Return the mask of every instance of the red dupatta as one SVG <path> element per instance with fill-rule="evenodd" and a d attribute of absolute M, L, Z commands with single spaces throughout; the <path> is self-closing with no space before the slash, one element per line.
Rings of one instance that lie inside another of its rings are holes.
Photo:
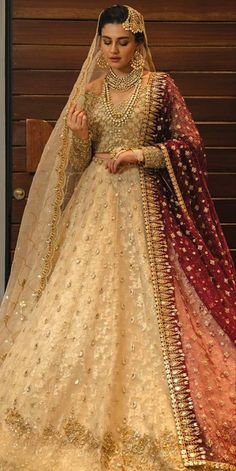
<path fill-rule="evenodd" d="M 212 201 L 207 186 L 206 157 L 202 140 L 183 98 L 171 77 L 164 73 L 156 73 L 152 76 L 142 137 L 143 145 L 160 145 L 165 156 L 166 169 L 152 169 L 140 168 L 140 181 L 142 190 L 145 225 L 158 322 L 166 373 L 183 462 L 187 466 L 204 466 L 204 469 L 216 469 L 233 470 L 236 463 L 236 437 L 228 432 L 233 425 L 234 405 L 235 395 L 233 381 L 228 381 L 225 372 L 224 354 L 232 351 L 232 342 L 236 337 L 235 308 L 235 272 L 232 260 Z M 177 302 L 178 287 L 175 280 L 175 268 L 171 256 L 174 249 L 180 269 L 197 295 L 208 318 L 202 319 L 195 325 L 188 305 L 188 296 L 182 310 L 181 301 Z M 211 335 L 217 338 L 215 350 L 217 363 L 211 362 L 211 352 L 208 346 L 211 341 Z M 211 392 L 216 389 L 220 403 L 225 401 L 224 412 L 218 407 Z M 235 374 L 235 361 L 233 356 L 228 370 Z M 208 332 L 209 315 L 215 323 Z M 200 340 L 194 344 L 192 340 L 196 331 Z M 222 332 L 226 333 L 227 341 L 223 342 Z M 219 333 L 216 327 L 217 323 L 223 331 Z M 226 343 L 228 350 L 224 350 L 222 344 Z M 190 342 L 192 350 L 188 350 Z"/>
<path fill-rule="evenodd" d="M 222 328 L 232 340 L 236 340 L 236 275 L 232 259 L 212 200 L 210 196 L 207 184 L 206 159 L 203 142 L 185 102 L 173 80 L 168 74 L 163 74 L 161 81 L 166 82 L 162 99 L 156 95 L 157 100 L 161 99 L 163 113 L 160 117 L 158 104 L 153 100 L 149 112 L 156 117 L 156 128 L 147 130 L 148 143 L 163 143 L 162 148 L 166 155 L 166 170 L 158 172 L 160 176 L 159 195 L 161 207 L 163 214 L 166 236 L 177 251 L 180 263 L 187 277 L 197 292 L 201 300 Z M 154 80 L 153 87 L 157 87 Z"/>

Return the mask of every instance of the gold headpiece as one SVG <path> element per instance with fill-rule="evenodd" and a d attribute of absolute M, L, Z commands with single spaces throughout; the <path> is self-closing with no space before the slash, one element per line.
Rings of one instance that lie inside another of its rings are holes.
<path fill-rule="evenodd" d="M 123 27 L 126 31 L 130 31 L 134 34 L 139 32 L 142 33 L 144 32 L 144 19 L 143 17 L 138 11 L 127 5 L 124 5 L 127 7 L 128 11 L 128 16 L 126 20 L 122 25 Z"/>

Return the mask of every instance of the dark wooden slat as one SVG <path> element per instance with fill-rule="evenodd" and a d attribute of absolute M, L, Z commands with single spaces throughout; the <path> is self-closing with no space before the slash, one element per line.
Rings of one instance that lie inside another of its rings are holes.
<path fill-rule="evenodd" d="M 157 20 L 187 21 L 191 20 L 198 21 L 202 20 L 205 21 L 223 21 L 227 20 L 231 21 L 236 20 L 235 4 L 234 0 L 225 0 L 225 2 L 216 2 L 212 0 L 205 1 L 199 0 L 196 5 L 195 0 L 190 0 L 187 2 L 184 0 L 174 0 L 167 2 L 164 0 L 159 0 L 158 5 L 152 0 L 146 0 L 145 3 L 140 0 L 130 1 L 129 5 L 142 12 L 146 19 Z M 84 2 L 76 0 L 67 0 L 67 3 L 63 0 L 41 0 L 40 3 L 36 0 L 13 0 L 13 18 L 39 18 L 90 19 L 97 19 L 101 10 L 107 7 L 107 1 L 103 0 L 96 0 L 96 4 L 93 0 L 88 0 Z"/>
<path fill-rule="evenodd" d="M 232 123 L 197 123 L 198 129 L 203 139 L 205 146 L 218 147 L 236 147 L 236 124 Z"/>
<path fill-rule="evenodd" d="M 78 72 L 73 70 L 60 70 L 56 71 L 46 70 L 13 70 L 13 94 L 23 94 L 32 95 L 36 94 L 49 95 L 68 95 L 78 76 Z M 219 72 L 171 72 L 170 74 L 183 95 L 214 96 L 236 96 L 236 73 L 228 72 L 229 73 Z"/>
<path fill-rule="evenodd" d="M 236 224 L 228 225 L 223 223 L 222 228 L 228 244 L 231 249 L 236 249 Z"/>
<path fill-rule="evenodd" d="M 222 223 L 231 223 L 235 222 L 236 218 L 236 199 L 212 199 L 214 200 L 214 204 L 218 215 Z"/>
<path fill-rule="evenodd" d="M 236 250 L 231 250 L 231 252 L 230 250 L 231 254 L 235 267 L 236 267 Z"/>
<path fill-rule="evenodd" d="M 236 124 L 228 123 L 217 124 L 215 123 L 210 124 L 202 123 L 196 123 L 199 131 L 203 139 L 205 146 L 216 147 L 236 147 Z M 13 145 L 18 146 L 25 146 L 25 121 L 15 121 L 13 124 Z"/>
<path fill-rule="evenodd" d="M 236 173 L 234 174 L 216 173 L 209 173 L 209 179 L 208 184 L 211 196 L 215 197 L 236 198 Z"/>
<path fill-rule="evenodd" d="M 206 148 L 208 167 L 208 172 L 236 172 L 236 148 Z M 26 147 L 13 147 L 13 171 L 17 172 L 26 171 Z"/>
<path fill-rule="evenodd" d="M 235 172 L 236 170 L 236 148 L 229 149 L 225 148 L 206 148 L 207 159 L 208 165 L 208 171 L 215 172 Z"/>
<path fill-rule="evenodd" d="M 201 121 L 236 121 L 236 98 L 224 97 L 225 98 L 211 97 L 205 98 L 197 97 L 185 97 L 186 103 L 193 116 L 194 120 Z"/>
<path fill-rule="evenodd" d="M 28 117 L 32 117 L 42 119 L 57 119 L 60 113 L 65 105 L 68 98 L 67 96 L 35 96 L 22 95 L 13 97 L 13 119 L 23 119 Z M 185 97 L 187 106 L 193 115 L 194 120 L 203 121 L 236 121 L 236 98 L 189 98 Z"/>
<path fill-rule="evenodd" d="M 169 45 L 180 46 L 178 45 L 189 46 L 229 46 L 236 45 L 235 27 L 235 23 L 218 23 L 174 22 L 150 22 L 146 21 L 146 26 L 149 45 L 156 46 Z M 62 21 L 52 20 L 22 20 L 15 19 L 13 22 L 13 44 L 30 44 L 77 45 L 90 45 L 96 30 L 96 21 Z"/>
<path fill-rule="evenodd" d="M 158 70 L 187 70 L 189 71 L 193 70 L 204 71 L 209 70 L 236 71 L 235 47 L 172 47 L 168 46 L 166 47 L 152 47 L 153 60 L 158 66 Z M 80 69 L 88 53 L 88 48 L 83 46 L 64 46 L 62 51 L 61 46 L 31 45 L 16 45 L 13 49 L 13 67 L 17 69 L 66 69 Z"/>
<path fill-rule="evenodd" d="M 195 71 L 191 72 L 182 72 L 170 71 L 171 78 L 173 78 L 183 94 L 187 95 L 210 96 L 236 96 L 236 73 L 232 72 L 233 71 L 227 72 L 213 72 L 199 72 Z"/>
<path fill-rule="evenodd" d="M 13 197 L 12 202 L 11 223 L 14 224 L 19 224 L 21 221 L 26 203 L 26 199 L 22 200 L 15 200 Z"/>
<path fill-rule="evenodd" d="M 26 171 L 26 148 L 24 147 L 14 147 L 13 150 L 12 168 L 13 172 L 22 172 Z"/>

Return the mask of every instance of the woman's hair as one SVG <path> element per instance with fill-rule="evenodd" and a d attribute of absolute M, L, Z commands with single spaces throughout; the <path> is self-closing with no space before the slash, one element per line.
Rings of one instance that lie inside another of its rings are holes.
<path fill-rule="evenodd" d="M 102 29 L 106 24 L 122 24 L 127 19 L 128 15 L 128 9 L 126 6 L 122 5 L 115 5 L 105 9 L 102 13 L 100 17 L 100 19 L 98 27 L 98 33 L 101 37 Z M 138 32 L 134 34 L 136 42 L 140 43 L 144 42 L 144 34 L 140 32 Z"/>

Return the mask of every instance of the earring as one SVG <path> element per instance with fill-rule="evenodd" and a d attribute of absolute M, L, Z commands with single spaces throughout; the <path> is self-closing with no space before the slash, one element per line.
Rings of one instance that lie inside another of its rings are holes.
<path fill-rule="evenodd" d="M 132 59 L 130 64 L 133 69 L 138 70 L 143 69 L 144 67 L 144 58 L 142 54 L 137 50 L 136 51 Z"/>
<path fill-rule="evenodd" d="M 109 67 L 109 65 L 106 61 L 102 53 L 101 52 L 99 56 L 98 56 L 96 60 L 97 64 L 101 69 L 105 69 Z"/>

